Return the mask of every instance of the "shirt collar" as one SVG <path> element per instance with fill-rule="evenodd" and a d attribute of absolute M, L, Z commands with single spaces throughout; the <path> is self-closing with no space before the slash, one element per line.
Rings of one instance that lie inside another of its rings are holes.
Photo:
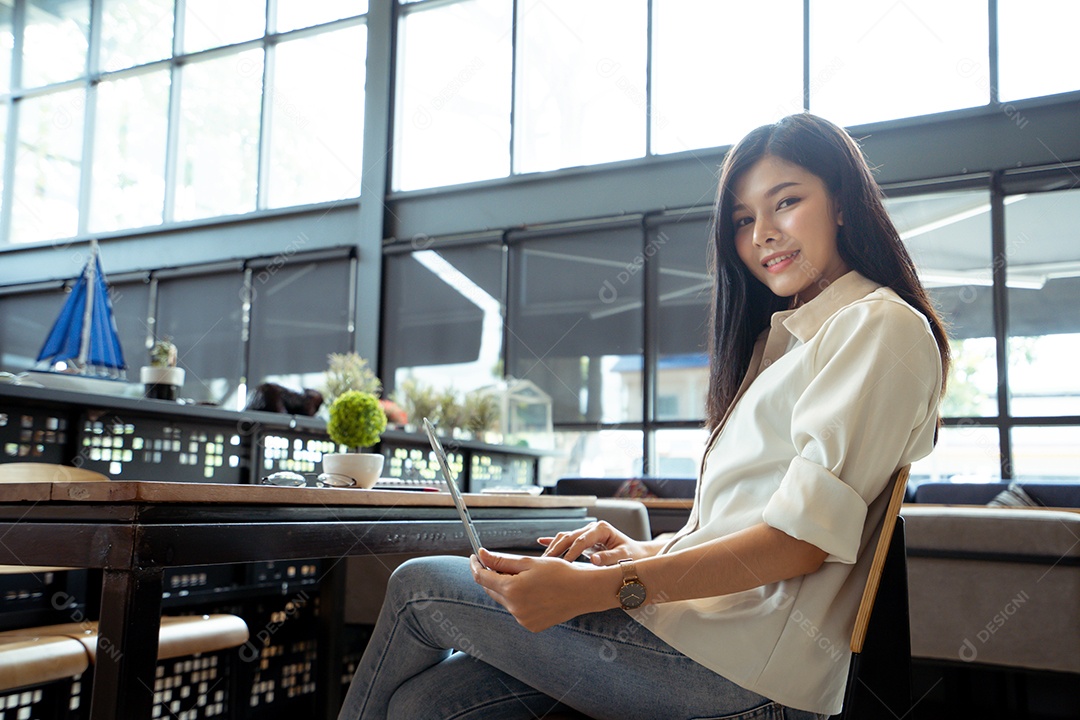
<path fill-rule="evenodd" d="M 820 329 L 826 320 L 838 310 L 864 297 L 881 286 L 855 271 L 850 271 L 833 282 L 829 283 L 813 300 L 795 309 L 774 314 L 774 325 L 778 319 L 790 333 L 804 343 L 808 342 Z"/>

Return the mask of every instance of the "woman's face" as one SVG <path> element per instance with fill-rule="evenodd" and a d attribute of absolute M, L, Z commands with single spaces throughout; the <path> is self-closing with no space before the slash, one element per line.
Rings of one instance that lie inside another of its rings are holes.
<path fill-rule="evenodd" d="M 779 297 L 796 297 L 799 305 L 817 297 L 821 290 L 850 270 L 840 256 L 837 246 L 838 229 L 843 223 L 842 217 L 824 183 L 820 178 L 800 166 L 767 154 L 744 172 L 734 184 L 734 202 L 732 218 L 737 253 L 752 274 Z"/>

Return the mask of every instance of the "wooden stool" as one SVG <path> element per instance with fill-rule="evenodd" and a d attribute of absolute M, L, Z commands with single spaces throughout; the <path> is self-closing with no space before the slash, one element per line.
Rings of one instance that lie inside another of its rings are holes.
<path fill-rule="evenodd" d="M 46 683 L 79 675 L 89 667 L 89 655 L 83 644 L 69 637 L 55 637 L 30 635 L 23 637 L 0 637 L 0 691 L 9 690 Z"/>
<path fill-rule="evenodd" d="M 241 645 L 249 639 L 249 633 L 245 621 L 238 616 L 227 614 L 188 616 L 165 616 L 161 618 L 161 628 L 159 636 L 158 659 L 167 659 L 220 650 Z M 91 662 L 95 662 L 98 650 L 98 631 L 97 622 L 71 623 L 8 631 L 0 634 L 2 640 L 35 637 L 77 641 Z"/>

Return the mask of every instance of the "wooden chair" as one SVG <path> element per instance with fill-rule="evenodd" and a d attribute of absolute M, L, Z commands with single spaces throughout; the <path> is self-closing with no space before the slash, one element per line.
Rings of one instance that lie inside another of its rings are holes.
<path fill-rule="evenodd" d="M 899 512 L 905 493 L 910 467 L 905 465 L 893 477 L 892 492 L 857 615 L 850 646 L 852 651 L 842 713 L 836 717 L 846 720 L 880 718 L 891 720 L 907 717 L 912 707 L 910 629 L 908 601 L 904 524 Z"/>
<path fill-rule="evenodd" d="M 908 717 L 912 706 L 911 683 L 911 658 L 904 525 L 899 512 L 905 493 L 910 467 L 905 465 L 893 475 L 891 493 L 869 573 L 857 614 L 850 645 L 852 651 L 842 713 L 835 717 L 844 720 L 895 720 Z M 550 714 L 547 720 L 588 720 L 587 716 L 576 712 Z"/>

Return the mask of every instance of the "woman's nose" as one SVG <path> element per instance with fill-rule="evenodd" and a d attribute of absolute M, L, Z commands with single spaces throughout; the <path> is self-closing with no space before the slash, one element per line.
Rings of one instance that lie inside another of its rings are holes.
<path fill-rule="evenodd" d="M 762 218 L 757 218 L 754 223 L 754 229 L 753 240 L 754 244 L 760 247 L 765 247 L 768 243 L 779 239 L 779 234 L 774 225 L 768 219 Z"/>

